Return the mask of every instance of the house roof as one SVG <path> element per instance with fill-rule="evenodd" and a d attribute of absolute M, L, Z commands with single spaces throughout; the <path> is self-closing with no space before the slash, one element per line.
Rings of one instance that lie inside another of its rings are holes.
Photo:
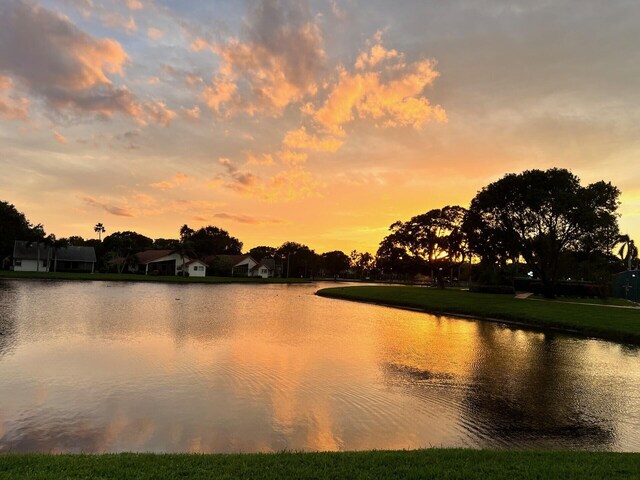
<path fill-rule="evenodd" d="M 257 264 L 250 270 L 257 270 L 261 268 L 265 268 L 269 270 L 274 270 L 274 268 L 262 262 L 261 262 Z"/>
<path fill-rule="evenodd" d="M 250 257 L 255 263 L 255 261 L 250 254 L 236 255 L 231 255 L 222 254 L 218 255 L 211 255 L 205 258 L 205 263 L 209 264 L 218 259 L 221 260 L 228 260 L 232 266 L 234 266 Z"/>
<path fill-rule="evenodd" d="M 13 256 L 15 259 L 26 260 L 46 259 L 48 254 L 49 248 L 43 243 L 39 243 L 23 241 L 14 241 L 14 251 Z"/>
<path fill-rule="evenodd" d="M 84 246 L 69 246 L 56 249 L 56 257 L 58 261 L 71 261 L 93 263 L 97 262 L 94 247 Z"/>
<path fill-rule="evenodd" d="M 193 259 L 185 263 L 187 266 L 195 263 L 199 263 L 206 266 L 205 262 L 202 261 L 197 259 Z"/>
<path fill-rule="evenodd" d="M 174 250 L 147 250 L 138 253 L 135 255 L 137 260 L 139 264 L 146 264 L 151 263 L 164 257 L 174 253 Z"/>

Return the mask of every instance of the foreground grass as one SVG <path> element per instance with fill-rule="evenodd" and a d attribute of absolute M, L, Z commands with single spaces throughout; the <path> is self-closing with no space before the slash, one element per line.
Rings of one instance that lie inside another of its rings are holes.
<path fill-rule="evenodd" d="M 213 455 L 151 454 L 83 455 L 0 455 L 0 479 L 52 480 L 57 479 L 151 479 L 158 480 L 181 479 L 185 480 L 206 479 L 276 479 L 293 478 L 316 479 L 479 479 L 506 480 L 525 479 L 635 479 L 640 478 L 640 454 L 584 452 L 495 451 L 452 449 L 431 449 L 411 451 L 387 451 L 328 453 L 296 453 Z"/>
<path fill-rule="evenodd" d="M 177 283 L 205 283 L 209 284 L 232 283 L 306 283 L 311 282 L 307 279 L 285 278 L 269 278 L 265 279 L 257 277 L 196 277 L 162 276 L 108 273 L 75 273 L 53 272 L 24 272 L 0 271 L 0 278 L 23 279 L 79 280 L 103 281 L 152 282 Z"/>
<path fill-rule="evenodd" d="M 615 308 L 601 305 L 585 305 L 548 301 L 524 300 L 507 295 L 482 294 L 465 291 L 447 289 L 443 290 L 420 287 L 390 286 L 353 286 L 323 289 L 316 293 L 321 296 L 350 300 L 413 308 L 432 313 L 443 313 L 466 315 L 490 319 L 502 320 L 538 328 L 553 328 L 586 335 L 628 343 L 640 344 L 640 309 Z"/>

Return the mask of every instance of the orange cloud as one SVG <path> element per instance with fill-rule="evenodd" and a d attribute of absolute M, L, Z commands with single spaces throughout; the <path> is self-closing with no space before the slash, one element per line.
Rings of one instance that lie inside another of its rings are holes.
<path fill-rule="evenodd" d="M 247 163 L 253 165 L 274 165 L 274 160 L 272 154 L 264 154 L 256 155 L 252 153 L 248 153 L 247 158 Z"/>
<path fill-rule="evenodd" d="M 196 38 L 191 45 L 193 51 L 211 50 L 221 58 L 221 64 L 213 85 L 207 88 L 204 95 L 214 100 L 207 102 L 211 109 L 219 113 L 224 103 L 226 113 L 235 114 L 241 112 L 251 115 L 262 113 L 275 116 L 280 115 L 285 107 L 302 99 L 307 95 L 315 95 L 318 90 L 318 76 L 324 68 L 325 55 L 320 27 L 298 3 L 258 2 L 251 11 L 247 21 L 246 40 L 232 38 L 225 43 L 213 44 L 201 38 Z"/>
<path fill-rule="evenodd" d="M 150 184 L 151 187 L 158 190 L 169 190 L 181 185 L 185 183 L 191 179 L 191 176 L 181 172 L 177 172 L 171 180 L 167 181 L 162 181 Z"/>
<path fill-rule="evenodd" d="M 319 189 L 321 185 L 312 177 L 310 173 L 301 169 L 295 168 L 281 172 L 269 179 L 262 191 L 262 195 L 267 199 L 271 201 L 290 201 L 300 199 L 320 196 Z"/>
<path fill-rule="evenodd" d="M 202 100 L 215 112 L 220 112 L 222 104 L 229 102 L 234 97 L 238 87 L 233 82 L 223 81 L 218 81 L 213 87 L 207 86 L 201 95 Z"/>
<path fill-rule="evenodd" d="M 54 130 L 52 132 L 56 141 L 62 144 L 67 144 L 67 139 L 61 134 L 58 131 Z"/>
<path fill-rule="evenodd" d="M 293 166 L 301 164 L 305 162 L 308 158 L 308 154 L 304 152 L 290 150 L 288 149 L 281 149 L 277 154 L 281 161 L 285 164 Z"/>
<path fill-rule="evenodd" d="M 160 30 L 153 27 L 149 27 L 147 31 L 147 34 L 149 38 L 153 40 L 157 40 L 161 39 L 164 35 L 164 32 Z"/>
<path fill-rule="evenodd" d="M 34 4 L 23 2 L 11 2 L 0 6 L 0 69 L 8 74 L 25 90 L 37 97 L 44 99 L 49 108 L 66 113 L 93 114 L 107 119 L 116 113 L 126 114 L 142 124 L 150 120 L 167 125 L 172 114 L 160 102 L 140 102 L 136 96 L 125 87 L 114 87 L 110 75 L 122 76 L 129 57 L 118 41 L 110 39 L 96 39 L 72 24 L 68 18 Z"/>
<path fill-rule="evenodd" d="M 10 78 L 0 75 L 0 117 L 9 120 L 19 120 L 26 121 L 28 117 L 29 100 L 25 97 L 20 97 L 3 92 L 10 92 L 13 86 L 13 82 Z"/>
<path fill-rule="evenodd" d="M 422 93 L 426 87 L 432 85 L 439 74 L 434 67 L 434 62 L 427 60 L 420 61 L 407 65 L 400 54 L 394 51 L 389 51 L 376 44 L 370 52 L 359 58 L 356 64 L 360 68 L 376 66 L 384 58 L 394 58 L 399 61 L 385 72 L 384 78 L 377 70 L 359 73 L 351 73 L 342 68 L 337 82 L 332 88 L 325 103 L 313 113 L 313 118 L 320 126 L 337 135 L 344 135 L 343 125 L 354 120 L 356 116 L 362 119 L 368 118 L 381 121 L 381 126 L 411 126 L 417 128 L 429 121 L 447 122 L 446 113 L 441 106 L 432 106 Z"/>
<path fill-rule="evenodd" d="M 330 136 L 322 138 L 315 135 L 311 135 L 307 133 L 306 128 L 303 126 L 298 129 L 287 132 L 282 143 L 287 147 L 294 149 L 330 152 L 334 152 L 338 150 L 343 143 L 343 140 Z"/>
<path fill-rule="evenodd" d="M 385 60 L 398 57 L 398 53 L 395 49 L 389 50 L 385 49 L 381 44 L 376 44 L 371 48 L 370 52 L 361 52 L 355 64 L 356 69 L 364 69 L 368 67 L 372 67 Z"/>
<path fill-rule="evenodd" d="M 144 8 L 144 7 L 143 3 L 139 0 L 127 0 L 127 7 L 131 10 L 139 10 Z"/>
<path fill-rule="evenodd" d="M 184 107 L 181 108 L 181 112 L 184 118 L 191 121 L 196 122 L 200 120 L 200 113 L 201 115 L 200 107 L 196 105 L 189 109 L 188 109 Z"/>

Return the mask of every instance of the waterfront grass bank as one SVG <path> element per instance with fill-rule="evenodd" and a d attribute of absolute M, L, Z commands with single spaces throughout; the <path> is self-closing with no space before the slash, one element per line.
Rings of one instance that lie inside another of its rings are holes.
<path fill-rule="evenodd" d="M 397 286 L 352 286 L 323 289 L 318 291 L 318 295 L 325 297 L 379 304 L 388 306 L 413 309 L 429 313 L 468 316 L 479 319 L 505 322 L 538 329 L 557 330 L 627 343 L 640 344 L 640 309 L 615 306 L 577 304 L 558 301 L 539 301 L 532 299 L 519 299 L 509 295 L 472 293 L 464 290 Z"/>

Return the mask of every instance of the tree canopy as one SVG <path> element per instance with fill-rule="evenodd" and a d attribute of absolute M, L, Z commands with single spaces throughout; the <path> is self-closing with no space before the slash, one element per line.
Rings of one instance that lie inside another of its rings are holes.
<path fill-rule="evenodd" d="M 500 257 L 514 259 L 522 258 L 543 283 L 546 296 L 553 296 L 553 290 L 557 277 L 560 258 L 563 253 L 571 251 L 598 252 L 610 252 L 618 238 L 617 210 L 619 190 L 611 184 L 602 181 L 582 187 L 578 177 L 567 170 L 554 168 L 547 170 L 531 170 L 516 174 L 509 174 L 482 189 L 472 201 L 465 224 L 471 250 L 485 260 L 499 261 Z"/>
<path fill-rule="evenodd" d="M 324 253 L 321 255 L 322 261 L 322 265 L 325 272 L 331 276 L 335 276 L 349 269 L 351 264 L 350 259 L 344 252 L 336 250 Z"/>
<path fill-rule="evenodd" d="M 391 233 L 382 241 L 377 253 L 377 257 L 381 267 L 389 269 L 395 265 L 404 273 L 417 273 L 423 268 L 434 269 L 458 264 L 466 258 L 467 253 L 466 238 L 462 229 L 466 212 L 464 208 L 457 206 L 446 206 L 440 209 L 433 209 L 423 214 L 418 215 L 405 222 L 398 221 L 390 226 Z"/>
<path fill-rule="evenodd" d="M 241 241 L 230 235 L 227 231 L 215 226 L 209 226 L 203 227 L 195 231 L 184 225 L 181 230 L 181 241 L 188 240 L 199 257 L 205 257 L 211 255 L 218 255 L 227 254 L 232 255 L 241 254 L 243 245 Z"/>
<path fill-rule="evenodd" d="M 258 246 L 251 249 L 249 253 L 255 260 L 259 262 L 265 258 L 273 258 L 276 253 L 277 249 L 275 247 L 265 246 Z"/>
<path fill-rule="evenodd" d="M 150 238 L 133 231 L 125 231 L 121 232 L 116 232 L 107 236 L 103 240 L 104 252 L 111 252 L 117 254 L 117 256 L 124 257 L 132 253 L 138 252 L 152 248 L 153 244 L 153 240 Z"/>
<path fill-rule="evenodd" d="M 14 205 L 0 200 L 0 258 L 12 255 L 14 244 L 16 240 L 34 241 L 41 241 L 46 236 L 42 225 L 33 225 L 22 212 L 18 211 Z"/>

